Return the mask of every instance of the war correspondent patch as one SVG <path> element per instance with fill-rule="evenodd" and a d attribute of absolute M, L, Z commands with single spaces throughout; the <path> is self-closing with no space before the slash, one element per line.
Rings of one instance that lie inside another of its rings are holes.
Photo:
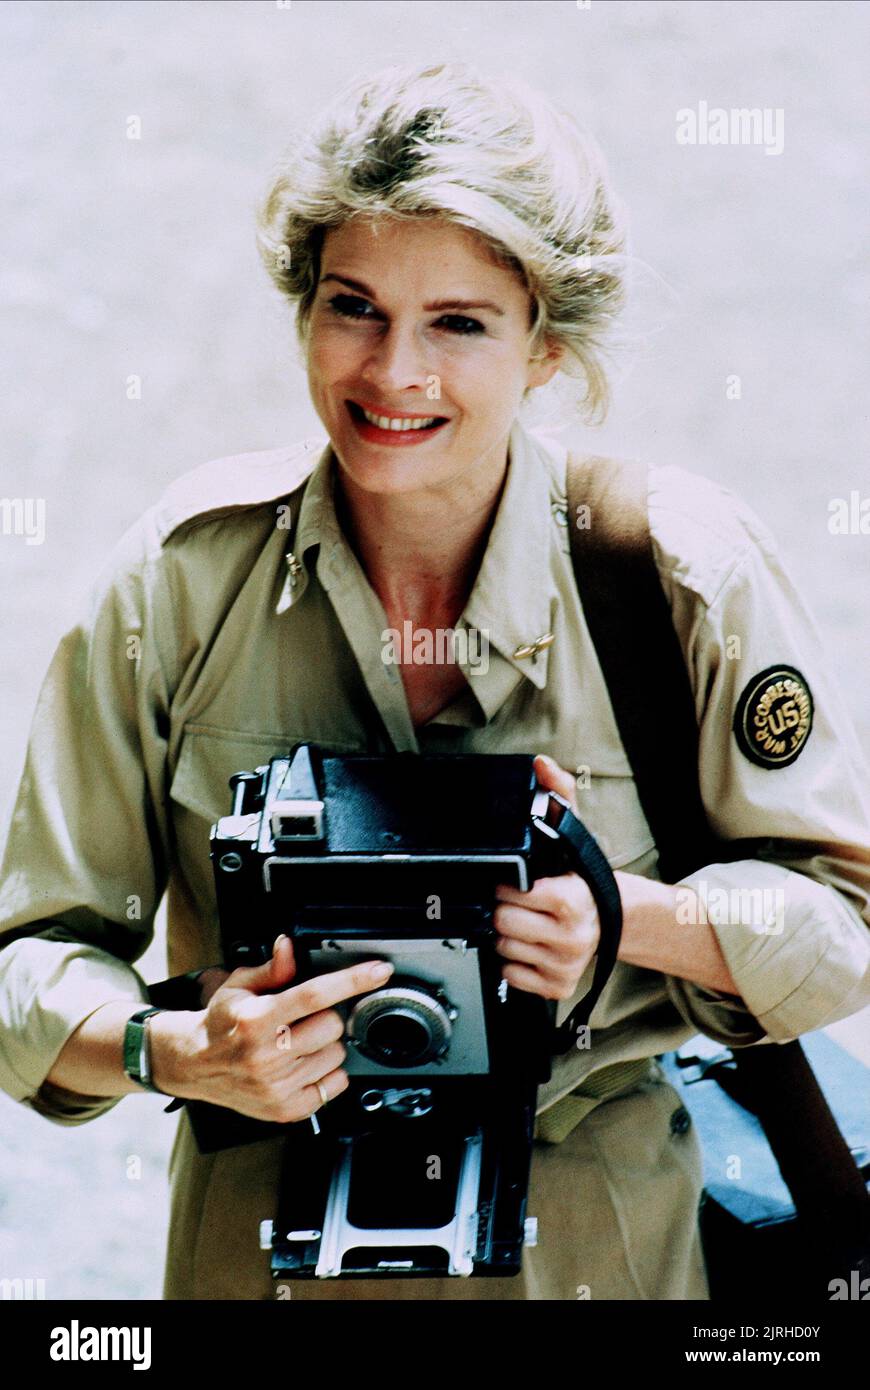
<path fill-rule="evenodd" d="M 742 692 L 735 713 L 733 728 L 740 749 L 753 763 L 768 768 L 787 766 L 796 759 L 804 746 L 811 730 L 814 708 L 811 692 L 805 679 L 794 667 L 776 664 L 755 675 Z"/>

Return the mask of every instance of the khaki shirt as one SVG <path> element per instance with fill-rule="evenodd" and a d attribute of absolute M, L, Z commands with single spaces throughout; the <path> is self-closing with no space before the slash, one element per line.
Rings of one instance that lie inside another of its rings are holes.
<path fill-rule="evenodd" d="M 486 661 L 469 647 L 466 690 L 447 708 L 415 730 L 398 668 L 383 660 L 386 615 L 337 521 L 332 490 L 334 459 L 327 439 L 212 462 L 179 479 L 122 539 L 100 577 L 81 622 L 60 643 L 39 698 L 24 771 L 11 816 L 0 883 L 0 1088 L 60 1124 L 80 1124 L 110 1109 L 118 1099 L 75 1096 L 43 1083 L 67 1037 L 106 1001 L 148 999 L 134 964 L 152 939 L 155 914 L 166 890 L 170 974 L 214 964 L 221 956 L 208 842 L 210 824 L 229 811 L 228 778 L 304 740 L 345 752 L 545 753 L 578 774 L 577 809 L 616 869 L 658 878 L 656 849 L 642 812 L 573 580 L 565 508 L 565 447 L 517 422 L 511 431 L 508 474 L 484 557 L 460 623 L 486 635 Z M 769 531 L 739 498 L 709 481 L 668 465 L 650 472 L 650 519 L 656 558 L 697 695 L 703 797 L 715 830 L 726 839 L 761 838 L 758 858 L 708 866 L 684 880 L 702 893 L 740 998 L 619 961 L 592 1017 L 591 1044 L 558 1059 L 538 1102 L 542 1111 L 601 1066 L 672 1050 L 699 1030 L 727 1044 L 787 1040 L 855 1013 L 870 1000 L 870 812 L 868 771 L 816 628 L 782 566 Z M 218 1188 L 233 1194 L 238 1226 L 273 1213 L 247 1211 L 239 1189 L 269 1145 L 201 1159 L 183 1117 L 173 1159 L 173 1248 L 203 1240 L 207 1224 L 222 1226 L 222 1251 L 235 1248 Z M 744 688 L 775 663 L 800 671 L 815 702 L 812 728 L 797 758 L 787 766 L 760 766 L 742 751 L 731 725 Z M 560 1021 L 590 986 L 591 965 L 574 998 L 559 1005 Z M 555 640 L 532 657 L 518 654 L 549 631 Z"/>

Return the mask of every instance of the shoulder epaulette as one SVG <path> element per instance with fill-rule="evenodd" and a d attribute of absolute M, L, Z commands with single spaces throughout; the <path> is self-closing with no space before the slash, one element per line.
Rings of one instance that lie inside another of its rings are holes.
<path fill-rule="evenodd" d="M 180 476 L 169 485 L 156 505 L 155 512 L 157 531 L 162 546 L 182 527 L 203 522 L 240 510 L 257 507 L 290 495 L 310 475 L 328 441 L 325 436 L 316 436 L 279 449 L 252 452 L 212 460 Z"/>

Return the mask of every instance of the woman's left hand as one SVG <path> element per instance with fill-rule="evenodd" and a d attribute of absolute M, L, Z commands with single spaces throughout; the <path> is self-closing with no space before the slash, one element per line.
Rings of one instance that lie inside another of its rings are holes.
<path fill-rule="evenodd" d="M 565 1000 L 574 994 L 582 976 L 598 947 L 600 932 L 597 910 L 590 889 L 578 874 L 572 872 L 556 877 L 538 879 L 527 893 L 502 884 L 496 890 L 497 905 L 493 922 L 499 935 L 496 951 L 510 962 L 503 970 L 503 978 L 512 986 L 550 999 Z M 539 754 L 535 760 L 535 770 L 540 786 L 564 796 L 576 813 L 575 786 L 573 777 L 550 758 Z"/>

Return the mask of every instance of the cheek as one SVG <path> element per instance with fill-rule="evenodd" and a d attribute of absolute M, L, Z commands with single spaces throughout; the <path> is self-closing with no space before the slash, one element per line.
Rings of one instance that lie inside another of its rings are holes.
<path fill-rule="evenodd" d="M 462 383 L 458 396 L 461 409 L 464 413 L 468 424 L 474 429 L 483 443 L 503 434 L 513 423 L 522 395 L 511 378 L 503 379 L 487 373 L 479 383 Z"/>
<path fill-rule="evenodd" d="M 452 383 L 459 395 L 476 405 L 484 413 L 495 416 L 511 413 L 525 386 L 523 363 L 519 361 L 515 352 L 502 345 L 490 342 L 484 347 L 464 352 L 443 353 L 441 357 L 445 386 Z"/>
<path fill-rule="evenodd" d="M 346 335 L 326 330 L 322 330 L 311 336 L 307 358 L 309 374 L 324 383 L 338 380 L 349 373 L 358 359 L 359 353 Z"/>

